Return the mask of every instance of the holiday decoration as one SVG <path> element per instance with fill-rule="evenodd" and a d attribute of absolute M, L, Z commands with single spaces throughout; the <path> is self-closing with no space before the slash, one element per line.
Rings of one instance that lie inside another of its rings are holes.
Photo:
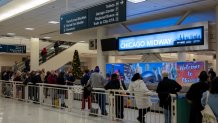
<path fill-rule="evenodd" d="M 75 50 L 72 64 L 72 73 L 76 79 L 80 79 L 82 77 L 82 73 L 80 64 L 80 60 L 79 55 L 77 50 Z"/>

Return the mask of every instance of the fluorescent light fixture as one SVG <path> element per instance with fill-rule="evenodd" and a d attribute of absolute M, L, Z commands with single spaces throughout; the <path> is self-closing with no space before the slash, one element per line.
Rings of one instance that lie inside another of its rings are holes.
<path fill-rule="evenodd" d="M 81 43 L 85 43 L 85 41 L 78 41 Z"/>
<path fill-rule="evenodd" d="M 7 33 L 7 35 L 12 36 L 17 35 L 14 33 Z"/>
<path fill-rule="evenodd" d="M 57 21 L 50 21 L 47 23 L 54 24 L 59 24 L 59 22 Z"/>
<path fill-rule="evenodd" d="M 35 29 L 33 28 L 25 28 L 26 30 L 30 30 L 31 31 Z"/>
<path fill-rule="evenodd" d="M 17 15 L 25 12 L 34 8 L 38 7 L 47 3 L 50 2 L 55 1 L 53 0 L 29 0 L 29 2 L 24 2 L 26 3 L 17 6 L 12 9 L 9 10 L 4 12 L 1 14 L 0 15 L 0 22 L 12 17 L 16 16 Z"/>
<path fill-rule="evenodd" d="M 52 37 L 42 37 L 45 39 L 50 39 Z"/>
<path fill-rule="evenodd" d="M 65 33 L 63 34 L 69 35 L 73 34 L 71 33 Z"/>
<path fill-rule="evenodd" d="M 127 0 L 130 2 L 134 3 L 138 3 L 146 1 L 147 0 Z"/>

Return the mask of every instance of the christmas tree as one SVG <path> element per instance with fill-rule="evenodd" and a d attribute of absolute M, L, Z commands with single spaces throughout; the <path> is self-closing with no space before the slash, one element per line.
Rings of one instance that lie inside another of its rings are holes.
<path fill-rule="evenodd" d="M 72 67 L 72 73 L 76 79 L 80 79 L 82 77 L 82 73 L 80 65 L 80 60 L 79 55 L 77 50 L 75 50 L 73 58 Z"/>

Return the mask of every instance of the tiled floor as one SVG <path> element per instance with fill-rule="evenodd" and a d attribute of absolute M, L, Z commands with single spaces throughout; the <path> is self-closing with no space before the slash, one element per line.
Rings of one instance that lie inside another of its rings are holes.
<path fill-rule="evenodd" d="M 97 123 L 95 122 L 102 123 L 117 123 L 115 122 L 111 122 L 110 120 L 99 117 L 95 118 L 93 117 L 86 117 L 80 113 L 73 113 L 60 110 L 53 109 L 48 107 L 41 106 L 37 104 L 27 103 L 25 103 L 21 101 L 11 100 L 13 99 L 0 98 L 0 123 Z"/>
<path fill-rule="evenodd" d="M 102 123 L 137 123 L 136 118 L 138 116 L 138 112 L 137 110 L 129 109 L 125 109 L 124 113 L 125 117 L 124 116 L 125 121 L 111 121 L 108 116 L 107 118 L 103 117 L 92 117 L 88 116 L 88 112 L 84 112 L 80 110 L 81 106 L 81 102 L 78 101 L 76 104 L 74 101 L 73 111 L 71 112 L 66 111 L 63 109 L 58 109 L 52 108 L 48 106 L 42 106 L 38 104 L 28 103 L 24 103 L 26 102 L 5 98 L 0 98 L 0 123 L 97 123 L 95 122 Z M 159 113 L 154 113 L 150 112 L 145 115 L 145 119 L 146 123 L 163 123 L 164 121 L 163 114 Z M 94 107 L 98 107 L 96 104 Z"/>

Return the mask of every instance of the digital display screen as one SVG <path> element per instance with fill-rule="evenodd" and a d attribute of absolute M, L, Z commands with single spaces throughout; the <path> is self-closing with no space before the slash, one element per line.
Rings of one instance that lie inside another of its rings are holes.
<path fill-rule="evenodd" d="M 120 76 L 120 80 L 124 81 L 124 83 L 128 85 L 131 81 L 132 78 L 135 73 L 140 73 L 145 83 L 152 84 L 153 82 L 153 84 L 157 83 L 161 81 L 163 77 L 162 78 L 162 73 L 164 72 L 168 72 L 168 77 L 171 79 L 175 80 L 182 85 L 187 84 L 199 82 L 199 78 L 198 77 L 200 73 L 200 72 L 204 70 L 205 64 L 204 62 L 150 62 L 146 63 L 128 63 L 110 64 L 106 64 L 106 75 L 109 80 L 111 74 L 116 73 Z"/>
<path fill-rule="evenodd" d="M 195 28 L 190 28 L 186 29 L 176 30 L 164 32 L 155 33 L 142 35 L 133 36 L 125 37 L 120 37 L 119 40 L 119 46 L 118 50 L 122 51 L 129 50 L 149 49 L 156 48 L 175 47 L 181 46 L 185 46 L 202 45 L 204 44 L 204 28 L 202 27 L 193 27 Z"/>

